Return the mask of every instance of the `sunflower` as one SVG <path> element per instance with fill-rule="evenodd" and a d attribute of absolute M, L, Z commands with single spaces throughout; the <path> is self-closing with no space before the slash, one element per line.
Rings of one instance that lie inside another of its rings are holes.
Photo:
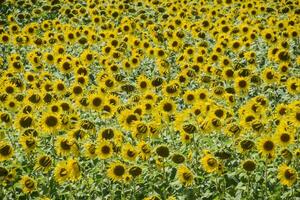
<path fill-rule="evenodd" d="M 242 167 L 245 171 L 250 172 L 254 171 L 256 169 L 256 165 L 255 161 L 249 159 L 242 162 Z"/>
<path fill-rule="evenodd" d="M 60 163 L 59 161 L 54 169 L 54 177 L 57 183 L 58 182 L 60 184 L 64 183 L 65 181 L 69 180 L 70 174 L 71 173 L 69 168 L 68 167 L 68 163 L 65 161 L 60 161 Z"/>
<path fill-rule="evenodd" d="M 285 131 L 285 129 L 281 128 L 279 128 L 276 130 L 275 137 L 276 144 L 278 144 L 283 147 L 285 147 L 289 145 L 294 143 L 295 141 L 295 135 L 293 131 Z"/>
<path fill-rule="evenodd" d="M 103 128 L 98 132 L 98 136 L 97 139 L 100 143 L 103 140 L 114 140 L 115 137 L 117 133 L 117 130 L 116 130 L 112 128 Z"/>
<path fill-rule="evenodd" d="M 108 167 L 107 173 L 108 177 L 112 179 L 113 181 L 117 181 L 119 182 L 123 181 L 123 179 L 125 175 L 127 170 L 125 165 L 120 162 L 116 161 L 118 162 L 113 162 L 109 164 L 109 169 Z"/>
<path fill-rule="evenodd" d="M 32 115 L 31 114 L 27 114 L 19 113 L 16 117 L 14 125 L 16 129 L 21 130 L 23 130 L 34 126 L 34 119 Z M 3 117 L 3 120 L 7 120 L 7 117 L 6 119 L 4 115 Z M 1 118 L 2 120 L 2 117 Z"/>
<path fill-rule="evenodd" d="M 116 111 L 116 107 L 112 105 L 107 101 L 103 104 L 102 109 L 101 118 L 103 119 L 107 119 L 111 118 L 115 115 Z"/>
<path fill-rule="evenodd" d="M 288 185 L 286 186 L 291 187 L 297 180 L 297 172 L 294 168 L 290 167 L 285 164 L 283 164 L 279 166 L 278 171 L 278 179 L 279 179 L 281 184 L 284 185 Z"/>
<path fill-rule="evenodd" d="M 268 158 L 273 158 L 275 155 L 275 149 L 276 145 L 273 138 L 269 136 L 265 136 L 263 137 L 258 140 L 257 147 L 259 151 L 262 155 L 267 157 Z"/>
<path fill-rule="evenodd" d="M 186 162 L 185 161 L 185 157 L 181 154 L 176 153 L 174 154 L 173 154 L 171 159 L 174 163 L 179 164 Z"/>
<path fill-rule="evenodd" d="M 63 156 L 69 155 L 71 154 L 75 154 L 75 156 L 78 152 L 78 146 L 75 140 L 74 139 L 62 136 L 58 136 L 55 143 L 55 148 L 58 155 Z"/>
<path fill-rule="evenodd" d="M 151 85 L 151 83 L 149 79 L 144 75 L 140 75 L 137 79 L 137 83 L 138 87 L 141 92 L 146 91 Z"/>
<path fill-rule="evenodd" d="M 33 135 L 21 135 L 19 139 L 19 142 L 24 150 L 25 150 L 25 152 L 29 153 L 35 149 L 37 145 L 37 138 L 32 136 Z"/>
<path fill-rule="evenodd" d="M 133 125 L 132 132 L 133 137 L 139 140 L 142 139 L 146 138 L 148 135 L 149 129 L 147 125 L 146 124 L 146 123 L 139 121 L 135 121 Z"/>
<path fill-rule="evenodd" d="M 289 118 L 295 127 L 300 127 L 300 108 L 298 107 L 296 107 L 290 106 L 291 110 L 291 114 L 290 112 L 288 119 Z"/>
<path fill-rule="evenodd" d="M 184 102 L 188 104 L 194 104 L 197 99 L 196 98 L 196 91 L 186 91 L 183 96 Z"/>
<path fill-rule="evenodd" d="M 168 147 L 169 146 L 164 145 L 160 145 L 156 147 L 155 151 L 157 154 L 158 155 L 163 158 L 165 158 L 169 157 L 170 153 L 170 151 Z"/>
<path fill-rule="evenodd" d="M 119 121 L 122 126 L 127 130 L 130 130 L 132 127 L 134 123 L 134 121 L 138 121 L 139 119 L 139 118 L 138 114 L 137 114 L 130 110 L 124 110 L 119 116 Z"/>
<path fill-rule="evenodd" d="M 25 193 L 30 193 L 34 191 L 35 190 L 36 190 L 37 185 L 36 181 L 28 176 L 22 176 L 21 181 L 20 179 L 21 188 L 22 186 L 22 191 Z"/>
<path fill-rule="evenodd" d="M 184 165 L 182 165 L 178 167 L 177 172 L 177 176 L 181 184 L 185 186 L 191 186 L 193 183 L 194 179 L 194 175 L 190 169 L 186 166 Z"/>
<path fill-rule="evenodd" d="M 242 94 L 247 93 L 249 89 L 250 85 L 249 84 L 249 80 L 246 78 L 242 77 L 238 77 L 236 78 L 235 79 L 235 83 L 234 87 L 236 92 L 237 90 L 237 93 Z"/>
<path fill-rule="evenodd" d="M 148 160 L 150 158 L 152 151 L 151 146 L 147 143 L 144 141 L 142 141 L 138 143 L 137 147 L 139 154 L 140 157 L 144 160 Z"/>
<path fill-rule="evenodd" d="M 217 170 L 218 168 L 218 162 L 216 158 L 211 154 L 207 153 L 202 159 L 201 157 L 201 162 L 202 166 L 206 172 L 211 173 Z"/>
<path fill-rule="evenodd" d="M 262 80 L 264 80 L 265 83 L 269 84 L 273 83 L 277 81 L 278 76 L 274 69 L 270 67 L 266 68 L 263 71 L 261 76 Z"/>
<path fill-rule="evenodd" d="M 6 107 L 8 111 L 13 112 L 17 111 L 19 109 L 19 105 L 20 103 L 14 98 L 10 96 L 9 95 L 5 102 L 5 107 Z"/>
<path fill-rule="evenodd" d="M 97 156 L 96 149 L 96 145 L 94 143 L 90 142 L 86 142 L 84 145 L 84 156 L 90 159 L 95 159 Z"/>
<path fill-rule="evenodd" d="M 137 166 L 133 166 L 128 169 L 128 173 L 134 178 L 135 178 L 141 175 L 143 170 L 142 169 L 141 167 Z"/>
<path fill-rule="evenodd" d="M 98 143 L 100 144 L 97 144 L 96 150 L 96 154 L 97 154 L 99 158 L 104 159 L 106 159 L 112 157 L 113 153 L 113 146 L 111 142 L 106 140 L 103 140 Z"/>
<path fill-rule="evenodd" d="M 161 101 L 159 106 L 161 111 L 162 112 L 166 114 L 171 114 L 175 112 L 176 110 L 176 104 L 170 99 L 165 99 Z"/>
<path fill-rule="evenodd" d="M 286 87 L 288 92 L 290 93 L 288 94 L 294 95 L 298 95 L 300 92 L 300 79 L 296 77 L 292 77 L 288 79 L 286 83 Z"/>
<path fill-rule="evenodd" d="M 90 107 L 94 110 L 99 110 L 97 111 L 101 110 L 102 107 L 104 102 L 103 95 L 104 94 L 99 93 L 95 93 L 91 95 L 89 95 L 88 100 Z"/>
<path fill-rule="evenodd" d="M 4 141 L 0 141 L 0 162 L 3 161 L 8 160 L 13 156 L 14 152 L 14 150 L 12 146 L 8 143 Z"/>
<path fill-rule="evenodd" d="M 191 142 L 193 137 L 193 134 L 191 134 L 187 133 L 183 131 L 181 132 L 180 133 L 180 141 L 185 144 L 187 144 Z"/>
<path fill-rule="evenodd" d="M 42 155 L 40 156 L 36 159 L 36 163 L 34 168 L 38 170 L 43 170 L 41 171 L 48 172 L 50 170 L 52 163 L 52 158 L 50 156 L 46 155 Z"/>
<path fill-rule="evenodd" d="M 132 145 L 128 143 L 129 144 L 125 144 L 122 146 L 121 155 L 122 153 L 122 158 L 124 158 L 126 160 L 131 161 L 135 161 L 138 154 L 137 148 Z"/>
<path fill-rule="evenodd" d="M 69 171 L 69 179 L 72 181 L 76 181 L 80 179 L 81 177 L 81 170 L 80 165 L 78 161 L 72 158 L 71 158 L 67 160 L 67 171 Z"/>
<path fill-rule="evenodd" d="M 59 116 L 57 114 L 53 113 L 43 113 L 40 123 L 40 124 L 42 128 L 42 130 L 46 131 L 47 132 L 53 132 L 57 131 L 60 127 L 60 123 Z"/>

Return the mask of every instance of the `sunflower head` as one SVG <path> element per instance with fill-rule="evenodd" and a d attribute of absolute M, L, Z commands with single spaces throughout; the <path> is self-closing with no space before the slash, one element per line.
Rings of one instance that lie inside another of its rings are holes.
<path fill-rule="evenodd" d="M 203 167 L 206 172 L 211 173 L 217 170 L 218 168 L 218 160 L 211 154 L 207 154 L 201 159 L 201 163 Z"/>
<path fill-rule="evenodd" d="M 165 158 L 169 156 L 170 152 L 169 148 L 168 147 L 164 145 L 161 145 L 156 148 L 156 153 L 161 157 Z"/>
<path fill-rule="evenodd" d="M 56 181 L 60 184 L 61 184 L 67 181 L 70 177 L 70 173 L 71 173 L 69 168 L 68 167 L 68 163 L 65 161 L 60 161 L 56 166 L 54 170 L 54 177 Z"/>
<path fill-rule="evenodd" d="M 113 146 L 111 142 L 106 140 L 102 140 L 97 146 L 96 150 L 96 154 L 102 159 L 106 159 L 111 157 L 113 154 Z"/>
<path fill-rule="evenodd" d="M 0 144 L 0 161 L 2 161 L 10 159 L 13 155 L 14 150 L 12 146 L 8 143 L 4 141 L 1 141 Z"/>
<path fill-rule="evenodd" d="M 126 173 L 126 166 L 123 164 L 119 162 L 114 162 L 110 164 L 107 172 L 109 178 L 110 178 L 114 181 L 119 181 L 119 182 L 123 181 L 123 179 Z"/>
<path fill-rule="evenodd" d="M 286 185 L 290 187 L 297 181 L 297 172 L 294 168 L 290 167 L 285 164 L 283 164 L 279 166 L 278 171 L 278 177 L 282 185 Z"/>
<path fill-rule="evenodd" d="M 256 163 L 252 160 L 246 160 L 242 163 L 242 167 L 245 171 L 250 172 L 254 171 L 256 167 Z"/>
<path fill-rule="evenodd" d="M 193 184 L 194 179 L 194 175 L 190 169 L 184 165 L 182 165 L 178 167 L 177 172 L 177 176 L 181 184 L 185 186 L 189 186 Z"/>
<path fill-rule="evenodd" d="M 35 180 L 34 180 L 28 176 L 23 176 L 20 181 L 22 187 L 22 191 L 25 193 L 30 193 L 34 191 L 35 189 L 36 191 L 36 188 L 37 184 Z"/>
<path fill-rule="evenodd" d="M 264 156 L 268 158 L 273 158 L 275 155 L 275 148 L 276 146 L 274 141 L 272 137 L 269 137 L 268 136 L 261 138 L 258 142 L 258 147 L 257 147 L 260 153 Z"/>

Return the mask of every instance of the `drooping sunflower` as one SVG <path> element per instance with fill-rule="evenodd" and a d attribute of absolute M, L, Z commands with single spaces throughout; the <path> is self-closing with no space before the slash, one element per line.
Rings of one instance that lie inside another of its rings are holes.
<path fill-rule="evenodd" d="M 281 184 L 284 185 L 288 185 L 286 186 L 291 187 L 297 180 L 297 172 L 294 168 L 290 167 L 285 164 L 283 164 L 279 166 L 278 171 L 278 179 L 279 179 Z"/>
<path fill-rule="evenodd" d="M 181 163 L 185 162 L 186 158 L 185 160 L 185 157 L 181 154 L 176 153 L 172 155 L 172 158 L 171 158 L 173 162 L 177 164 L 181 164 Z"/>
<path fill-rule="evenodd" d="M 141 167 L 135 165 L 135 166 L 130 167 L 128 171 L 129 174 L 134 178 L 135 178 L 141 175 L 143 170 Z"/>
<path fill-rule="evenodd" d="M 137 139 L 142 139 L 148 136 L 149 129 L 146 123 L 145 123 L 141 121 L 135 121 L 133 125 L 132 132 L 133 137 Z"/>
<path fill-rule="evenodd" d="M 185 186 L 191 186 L 193 183 L 194 179 L 194 175 L 192 171 L 186 166 L 184 165 L 182 165 L 178 167 L 177 172 L 177 176 L 181 184 Z"/>
<path fill-rule="evenodd" d="M 48 172 L 50 170 L 52 163 L 52 158 L 50 156 L 46 155 L 41 155 L 37 158 L 36 163 L 34 168 L 38 170 L 43 170 L 41 171 Z"/>
<path fill-rule="evenodd" d="M 84 153 L 85 157 L 90 158 L 88 159 L 93 159 L 97 157 L 96 150 L 96 146 L 95 144 L 90 142 L 86 142 L 84 145 Z"/>
<path fill-rule="evenodd" d="M 110 163 L 109 167 L 107 171 L 107 173 L 108 177 L 112 179 L 113 181 L 117 181 L 121 182 L 123 180 L 124 176 L 125 175 L 127 170 L 125 165 L 120 162 L 116 161 L 118 162 L 114 162 Z"/>
<path fill-rule="evenodd" d="M 256 167 L 256 165 L 255 161 L 249 159 L 242 162 L 242 167 L 245 171 L 250 172 L 254 171 Z"/>
<path fill-rule="evenodd" d="M 238 142 L 238 147 L 237 147 L 239 151 L 239 152 L 244 153 L 249 151 L 255 147 L 255 143 L 251 140 L 247 139 L 245 139 Z"/>
<path fill-rule="evenodd" d="M 0 144 L 0 162 L 3 161 L 10 159 L 13 155 L 14 154 L 14 150 L 12 146 L 7 142 L 3 141 L 1 141 Z"/>
<path fill-rule="evenodd" d="M 64 156 L 72 154 L 76 155 L 78 152 L 78 146 L 75 140 L 74 139 L 62 136 L 58 136 L 55 143 L 55 148 L 58 155 L 63 156 Z"/>
<path fill-rule="evenodd" d="M 148 160 L 150 158 L 152 150 L 150 145 L 144 141 L 140 141 L 142 142 L 139 142 L 137 146 L 139 154 L 140 157 L 144 160 Z"/>
<path fill-rule="evenodd" d="M 106 159 L 112 157 L 113 153 L 113 146 L 111 142 L 107 140 L 101 140 L 103 141 L 99 141 L 99 145 L 98 143 L 96 149 L 96 154 L 102 159 Z"/>
<path fill-rule="evenodd" d="M 23 130 L 34 126 L 35 122 L 34 118 L 32 114 L 27 114 L 19 113 L 16 117 L 14 125 L 16 129 L 21 130 Z"/>
<path fill-rule="evenodd" d="M 67 169 L 70 173 L 69 175 L 69 179 L 72 181 L 76 181 L 80 179 L 81 177 L 81 170 L 80 165 L 78 161 L 72 158 L 71 158 L 67 160 Z"/>
<path fill-rule="evenodd" d="M 201 159 L 201 163 L 203 168 L 206 172 L 211 173 L 217 170 L 218 168 L 218 161 L 212 154 L 208 153 L 202 158 Z"/>
<path fill-rule="evenodd" d="M 30 193 L 37 189 L 37 187 L 36 189 L 37 185 L 36 181 L 28 176 L 22 176 L 21 181 L 20 179 L 21 188 L 22 186 L 22 191 L 25 193 Z"/>
<path fill-rule="evenodd" d="M 37 138 L 32 136 L 33 135 L 21 135 L 19 139 L 19 142 L 24 150 L 28 153 L 35 149 L 37 145 Z"/>

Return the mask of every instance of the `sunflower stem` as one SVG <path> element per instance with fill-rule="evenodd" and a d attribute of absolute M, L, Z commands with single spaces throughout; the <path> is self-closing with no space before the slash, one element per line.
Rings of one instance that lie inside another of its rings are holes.
<path fill-rule="evenodd" d="M 247 173 L 248 179 L 248 183 L 246 188 L 247 192 L 247 195 L 250 200 L 251 194 L 251 190 L 250 192 L 251 186 L 251 178 L 250 173 Z"/>
<path fill-rule="evenodd" d="M 136 184 L 134 180 L 133 182 L 133 186 L 132 184 L 133 189 L 132 187 L 131 199 L 136 199 L 135 196 L 135 192 Z"/>
<path fill-rule="evenodd" d="M 266 196 L 265 197 L 269 196 L 268 195 L 268 189 L 267 185 L 268 177 L 268 167 L 267 160 L 265 160 L 265 178 L 264 183 L 265 181 L 264 187 L 265 185 L 265 194 Z"/>

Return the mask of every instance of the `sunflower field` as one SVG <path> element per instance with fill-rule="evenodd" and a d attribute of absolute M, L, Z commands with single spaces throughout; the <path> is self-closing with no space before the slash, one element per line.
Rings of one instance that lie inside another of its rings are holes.
<path fill-rule="evenodd" d="M 300 166 L 300 0 L 63 0 L 0 0 L 0 200 L 23 199 L 53 200 L 57 199 L 108 200 L 228 200 L 300 200 L 299 172 Z"/>

